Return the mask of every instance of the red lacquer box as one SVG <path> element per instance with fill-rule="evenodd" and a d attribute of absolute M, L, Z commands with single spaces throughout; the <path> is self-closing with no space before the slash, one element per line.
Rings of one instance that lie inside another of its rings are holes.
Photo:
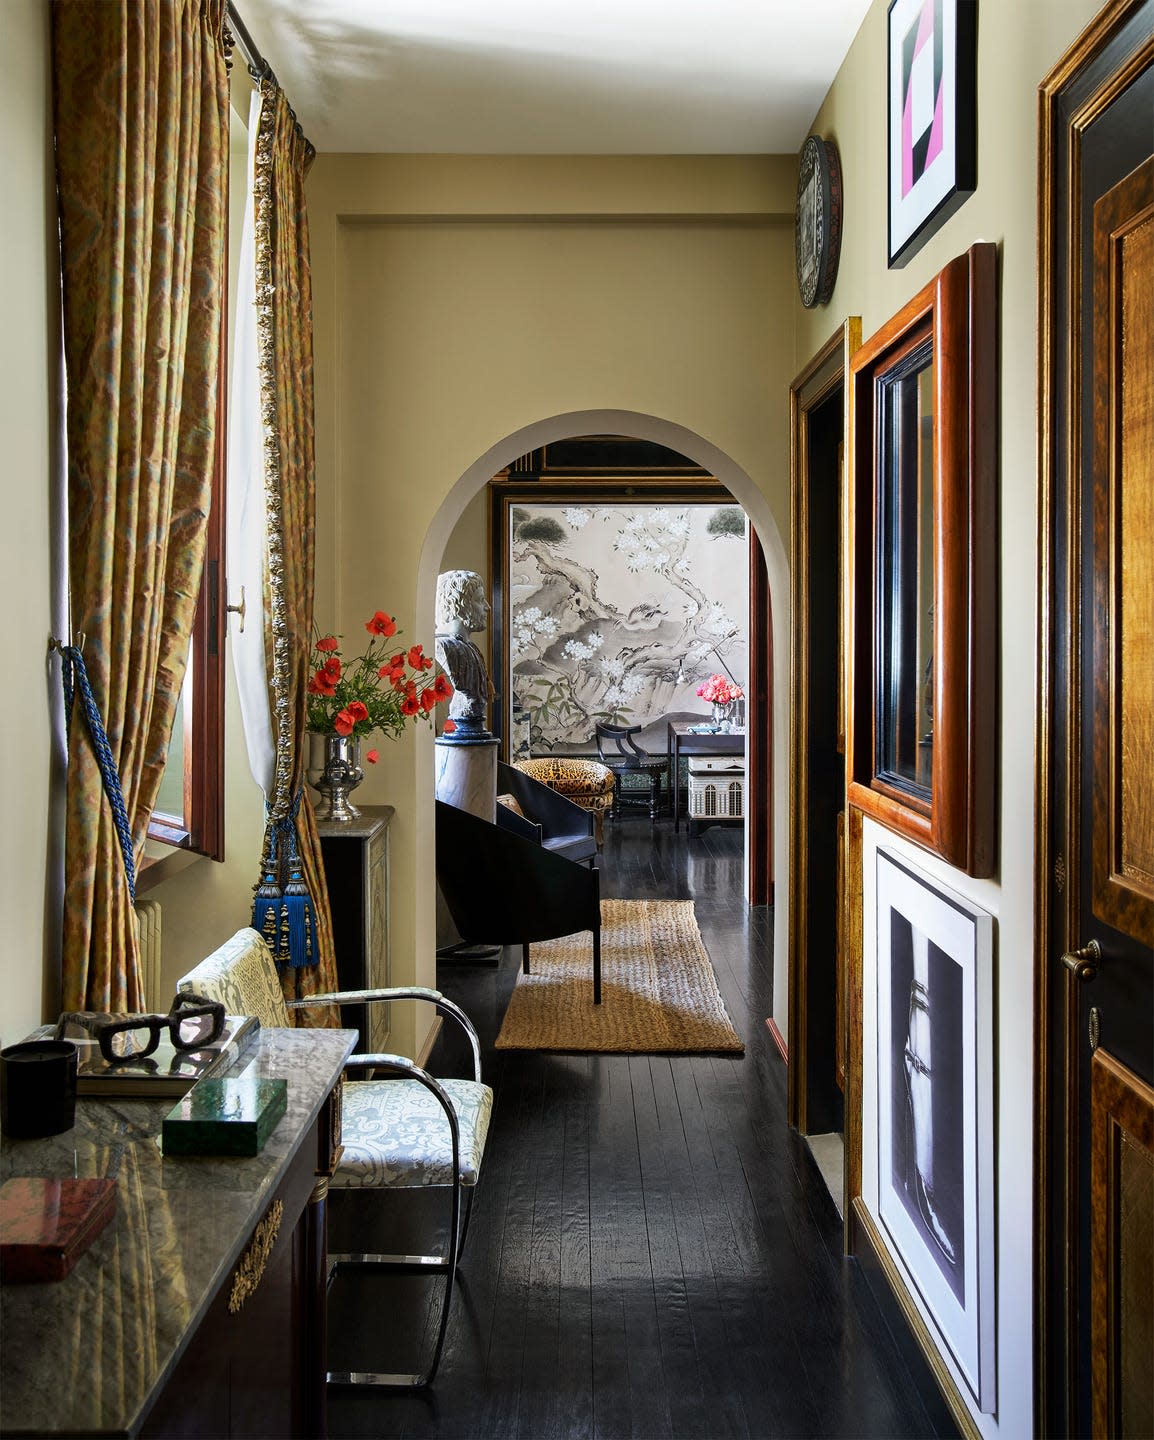
<path fill-rule="evenodd" d="M 36 1177 L 13 1177 L 0 1186 L 0 1279 L 5 1283 L 61 1281 L 116 1213 L 117 1183 L 115 1179 L 51 1179 Z"/>

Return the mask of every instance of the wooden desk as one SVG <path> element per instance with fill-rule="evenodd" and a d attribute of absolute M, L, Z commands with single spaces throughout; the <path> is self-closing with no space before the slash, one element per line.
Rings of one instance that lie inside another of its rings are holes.
<path fill-rule="evenodd" d="M 283 1436 L 324 1435 L 325 1179 L 330 1171 L 342 1067 L 356 1040 L 351 1030 L 265 1030 L 255 1057 L 265 1074 L 289 1079 L 288 1110 L 258 1157 L 240 1159 L 165 1158 L 155 1140 L 173 1100 L 82 1100 L 73 1131 L 43 1140 L 5 1141 L 0 1146 L 0 1180 L 16 1175 L 117 1177 L 117 1216 L 61 1283 L 1 1287 L 0 1429 L 7 1435 Z"/>
<path fill-rule="evenodd" d="M 675 832 L 679 831 L 680 813 L 680 778 L 679 763 L 682 755 L 721 755 L 744 754 L 746 746 L 746 733 L 723 732 L 709 733 L 691 732 L 687 725 L 679 725 L 669 722 L 667 726 L 667 754 L 669 759 L 673 796 L 673 815 Z"/>

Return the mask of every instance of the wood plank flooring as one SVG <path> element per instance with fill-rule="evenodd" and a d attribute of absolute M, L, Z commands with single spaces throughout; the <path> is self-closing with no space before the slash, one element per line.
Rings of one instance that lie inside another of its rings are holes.
<path fill-rule="evenodd" d="M 921 1357 L 897 1339 L 856 1263 L 841 1256 L 841 1222 L 805 1143 L 785 1125 L 785 1068 L 763 1024 L 771 1009 L 772 911 L 747 907 L 742 899 L 742 836 L 738 829 L 712 827 L 693 840 L 630 815 L 606 829 L 601 888 L 605 896 L 692 899 L 728 1010 L 747 1047 L 745 1057 L 585 1056 L 496 1051 L 492 1047 L 516 975 L 517 955 L 507 951 L 499 966 L 443 964 L 438 983 L 469 1012 L 482 1036 L 484 1075 L 496 1092 L 495 1112 L 440 1373 L 431 1391 L 409 1394 L 331 1390 L 328 1422 L 333 1436 L 472 1437 L 578 1440 L 618 1437 L 937 1436 L 955 1433 Z M 345 1367 L 395 1370 L 417 1366 L 416 1348 L 429 1332 L 428 1281 L 340 1277 L 331 1292 L 330 1354 Z M 342 1230 L 386 1250 L 423 1249 L 445 1206 L 438 1197 L 355 1197 L 356 1214 L 338 1194 L 332 1208 L 333 1243 L 340 1249 Z M 432 1056 L 435 1074 L 465 1074 L 462 1052 L 446 1042 Z"/>

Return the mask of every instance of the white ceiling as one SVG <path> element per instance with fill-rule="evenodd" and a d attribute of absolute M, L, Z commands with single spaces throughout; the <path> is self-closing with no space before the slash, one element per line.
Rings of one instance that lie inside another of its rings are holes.
<path fill-rule="evenodd" d="M 797 153 L 871 0 L 234 0 L 242 19 L 272 67 L 312 142 L 321 152 L 623 154 Z"/>

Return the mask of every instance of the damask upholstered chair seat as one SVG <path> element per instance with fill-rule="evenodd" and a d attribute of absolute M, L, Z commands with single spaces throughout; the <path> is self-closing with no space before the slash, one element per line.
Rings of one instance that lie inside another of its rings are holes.
<path fill-rule="evenodd" d="M 244 928 L 182 978 L 177 988 L 222 1002 L 230 1014 L 256 1015 L 264 1027 L 287 1027 L 292 1023 L 289 1011 L 345 1002 L 363 1004 L 409 999 L 425 1000 L 464 1030 L 472 1050 L 474 1078 L 437 1080 L 405 1057 L 389 1054 L 353 1054 L 345 1067 L 354 1074 L 373 1078 L 349 1079 L 342 1091 L 342 1152 L 330 1185 L 336 1189 L 361 1190 L 447 1188 L 451 1196 L 450 1225 L 442 1256 L 363 1254 L 329 1256 L 330 1270 L 365 1266 L 411 1272 L 420 1265 L 444 1276 L 445 1288 L 435 1348 L 428 1368 L 417 1375 L 357 1370 L 328 1372 L 329 1383 L 411 1388 L 432 1382 L 442 1351 L 457 1265 L 462 1254 L 472 1197 L 479 1178 L 492 1107 L 492 1090 L 480 1080 L 480 1051 L 475 1029 L 457 1006 L 433 989 L 404 987 L 321 995 L 286 1003 L 272 955 L 259 932 Z M 468 1200 L 462 1213 L 462 1193 Z"/>
<path fill-rule="evenodd" d="M 527 775 L 561 794 L 594 816 L 596 841 L 599 847 L 603 842 L 603 823 L 605 813 L 613 808 L 615 787 L 613 772 L 599 761 L 573 757 L 540 757 L 516 762 L 516 767 Z"/>
<path fill-rule="evenodd" d="M 335 1188 L 381 1188 L 452 1185 L 453 1161 L 449 1133 L 436 1097 L 414 1082 L 404 1080 L 385 1084 L 351 1084 L 345 1087 L 342 1110 L 344 1151 L 331 1185 Z M 440 1082 L 457 1115 L 459 1130 L 459 1169 L 462 1186 L 477 1185 L 491 1110 L 491 1091 L 468 1081 L 445 1079 Z"/>

